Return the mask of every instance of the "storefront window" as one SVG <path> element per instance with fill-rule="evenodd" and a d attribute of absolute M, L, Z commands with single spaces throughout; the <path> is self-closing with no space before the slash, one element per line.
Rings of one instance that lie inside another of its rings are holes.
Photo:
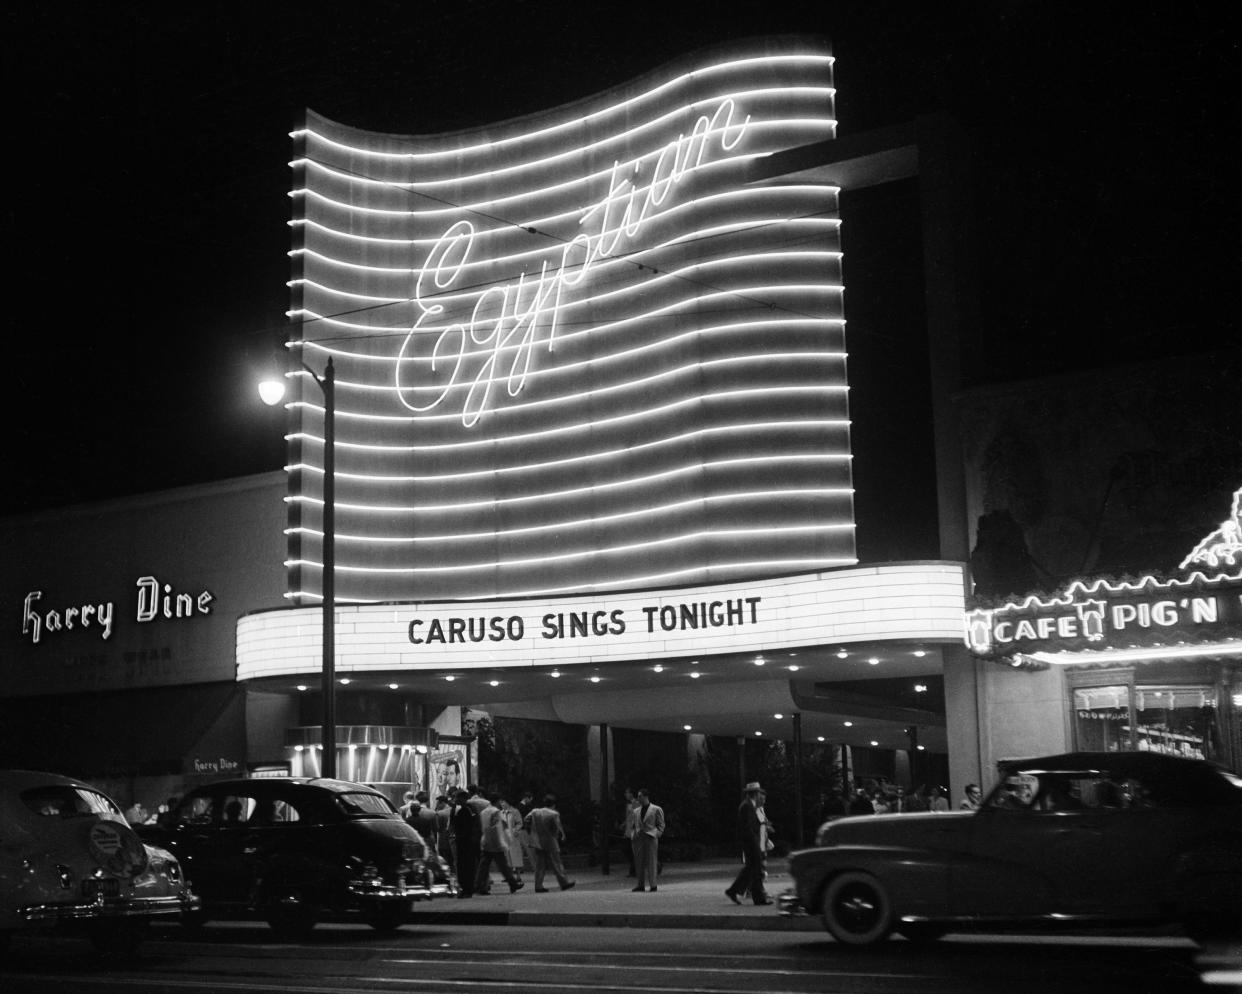
<path fill-rule="evenodd" d="M 1075 729 L 1077 748 L 1082 751 L 1100 752 L 1131 751 L 1131 736 L 1130 687 L 1123 685 L 1082 688 L 1074 690 Z"/>
<path fill-rule="evenodd" d="M 1073 693 L 1076 746 L 1083 751 L 1149 751 L 1200 759 L 1220 760 L 1228 752 L 1218 717 L 1216 688 L 1211 686 L 1145 685 L 1115 685 L 1076 688 Z"/>
<path fill-rule="evenodd" d="M 1136 734 L 1135 748 L 1142 751 L 1150 751 L 1198 759 L 1219 759 L 1222 750 L 1217 719 L 1217 694 L 1215 687 L 1148 686 L 1135 688 Z"/>

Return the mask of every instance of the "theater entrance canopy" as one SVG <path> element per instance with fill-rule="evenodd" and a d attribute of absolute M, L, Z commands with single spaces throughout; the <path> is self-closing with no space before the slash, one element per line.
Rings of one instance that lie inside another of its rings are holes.
<path fill-rule="evenodd" d="M 787 736 L 787 717 L 800 712 L 805 735 L 841 742 L 907 749 L 909 724 L 919 724 L 926 747 L 943 750 L 943 714 L 876 704 L 832 685 L 939 673 L 939 646 L 960 643 L 964 600 L 963 566 L 953 563 L 921 562 L 850 568 L 744 582 L 554 598 L 340 606 L 336 616 L 337 676 L 354 690 L 399 691 L 446 704 L 474 705 L 494 711 L 585 724 L 610 723 L 634 728 L 738 736 Z M 238 679 L 259 687 L 288 692 L 317 681 L 321 657 L 320 611 L 309 607 L 256 612 L 238 623 Z"/>

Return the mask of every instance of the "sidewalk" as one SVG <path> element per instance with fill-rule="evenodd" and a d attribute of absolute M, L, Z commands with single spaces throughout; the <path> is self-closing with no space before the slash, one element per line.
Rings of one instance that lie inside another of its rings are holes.
<path fill-rule="evenodd" d="M 633 893 L 634 878 L 627 876 L 627 864 L 613 864 L 611 875 L 604 876 L 598 866 L 567 871 L 576 884 L 572 890 L 560 891 L 551 875 L 545 882 L 550 892 L 536 895 L 531 870 L 524 873 L 525 888 L 510 895 L 505 884 L 497 881 L 491 895 L 460 899 L 442 899 L 416 904 L 408 922 L 413 925 L 443 923 L 564 927 L 613 927 L 823 931 L 817 918 L 782 918 L 774 906 L 735 905 L 723 894 L 741 865 L 733 860 L 712 859 L 697 863 L 666 863 L 655 893 Z M 792 885 L 783 859 L 769 861 L 767 887 L 771 899 Z"/>

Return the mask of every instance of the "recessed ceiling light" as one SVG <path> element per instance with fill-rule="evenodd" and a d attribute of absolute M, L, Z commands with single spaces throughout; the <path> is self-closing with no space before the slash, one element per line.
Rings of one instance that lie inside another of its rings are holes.
<path fill-rule="evenodd" d="M 399 689 L 399 685 L 396 683 L 391 683 L 387 686 L 392 690 L 396 690 Z"/>
<path fill-rule="evenodd" d="M 299 692 L 303 692 L 307 690 L 308 686 L 304 684 L 299 684 L 295 687 Z"/>
<path fill-rule="evenodd" d="M 597 675 L 592 675 L 589 679 L 591 683 L 596 683 L 600 682 L 601 678 Z"/>
<path fill-rule="evenodd" d="M 691 679 L 696 679 L 700 678 L 701 674 L 697 671 L 692 671 L 689 675 Z"/>
<path fill-rule="evenodd" d="M 853 727 L 854 722 L 850 721 L 844 721 L 843 723 L 845 727 Z"/>
<path fill-rule="evenodd" d="M 756 730 L 755 735 L 760 738 L 763 734 L 764 733 L 760 730 Z"/>
<path fill-rule="evenodd" d="M 690 724 L 684 724 L 683 726 L 683 730 L 688 731 L 692 730 L 692 725 Z"/>
<path fill-rule="evenodd" d="M 819 742 L 823 742 L 825 741 L 825 737 L 821 735 L 822 736 L 817 736 L 817 741 Z"/>
<path fill-rule="evenodd" d="M 764 657 L 761 655 L 756 657 L 754 661 L 754 665 L 759 666 L 765 665 L 766 661 Z"/>
<path fill-rule="evenodd" d="M 788 666 L 788 670 L 792 672 L 797 672 L 800 668 L 797 664 L 792 664 Z"/>
<path fill-rule="evenodd" d="M 664 668 L 662 665 L 657 664 L 652 668 L 654 672 L 659 673 L 663 672 Z"/>
<path fill-rule="evenodd" d="M 926 651 L 920 649 L 914 651 L 914 655 L 919 658 L 923 658 L 927 655 Z"/>
<path fill-rule="evenodd" d="M 876 657 L 870 657 L 868 660 L 868 664 L 874 666 L 879 664 L 880 660 Z"/>
<path fill-rule="evenodd" d="M 879 744 L 877 740 L 871 740 L 870 745 L 876 748 Z"/>
<path fill-rule="evenodd" d="M 553 670 L 549 675 L 554 678 L 559 678 L 561 675 L 558 670 Z"/>
<path fill-rule="evenodd" d="M 299 744 L 294 746 L 294 748 L 295 752 L 299 752 L 303 751 L 304 747 L 304 746 Z"/>
<path fill-rule="evenodd" d="M 444 678 L 446 682 L 452 682 L 456 679 L 455 675 L 446 675 Z"/>
<path fill-rule="evenodd" d="M 917 693 L 922 693 L 927 692 L 928 688 L 926 684 L 914 684 L 914 691 Z"/>
<path fill-rule="evenodd" d="M 848 657 L 848 653 L 846 650 L 842 649 L 836 653 L 838 659 L 844 659 Z"/>
<path fill-rule="evenodd" d="M 782 713 L 775 713 L 773 717 L 777 720 L 782 720 L 784 716 Z"/>
<path fill-rule="evenodd" d="M 339 679 L 339 683 L 342 685 L 348 685 L 351 683 L 351 679 L 347 677 Z"/>
<path fill-rule="evenodd" d="M 500 682 L 494 679 L 489 681 L 489 685 L 493 687 L 498 687 Z"/>
<path fill-rule="evenodd" d="M 926 747 L 921 744 L 916 747 L 918 751 L 925 751 Z"/>

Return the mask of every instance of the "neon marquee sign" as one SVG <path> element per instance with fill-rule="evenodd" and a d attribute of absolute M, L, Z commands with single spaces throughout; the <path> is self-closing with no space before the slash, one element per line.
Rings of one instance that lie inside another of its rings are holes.
<path fill-rule="evenodd" d="M 333 360 L 336 386 L 336 597 L 342 603 L 521 598 L 754 579 L 853 565 L 855 556 L 837 188 L 795 176 L 755 179 L 754 165 L 776 153 L 823 142 L 834 135 L 832 58 L 821 40 L 783 39 L 741 43 L 685 59 L 613 90 L 537 115 L 451 134 L 414 136 L 363 131 L 313 115 L 294 134 L 292 318 L 299 324 L 289 348 L 312 370 Z M 314 603 L 322 583 L 323 398 L 296 362 L 289 467 L 289 596 L 297 603 Z"/>
<path fill-rule="evenodd" d="M 1242 638 L 1242 574 L 1209 576 L 1198 573 L 1184 579 L 1162 580 L 1150 576 L 1134 583 L 1076 582 L 1062 596 L 1045 599 L 1034 597 L 992 609 L 975 609 L 966 613 L 966 645 L 980 656 L 1006 656 L 1022 653 L 1043 653 L 1204 642 L 1211 639 Z"/>

